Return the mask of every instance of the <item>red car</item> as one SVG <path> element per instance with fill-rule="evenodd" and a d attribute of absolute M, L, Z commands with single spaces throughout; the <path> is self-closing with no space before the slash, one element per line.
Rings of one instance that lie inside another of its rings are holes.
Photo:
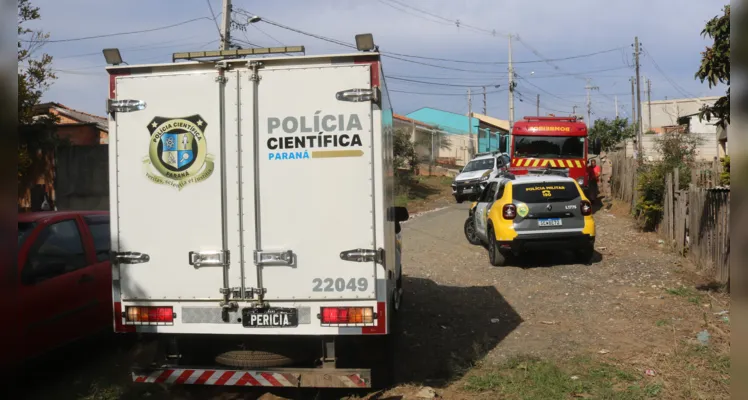
<path fill-rule="evenodd" d="M 16 269 L 6 276 L 10 281 L 10 292 L 14 297 L 16 319 L 14 323 L 6 325 L 12 329 L 11 342 L 7 348 L 11 354 L 5 354 L 1 364 L 8 366 L 23 362 L 69 343 L 113 328 L 111 282 L 109 212 L 66 211 L 60 212 L 18 213 L 18 256 Z"/>

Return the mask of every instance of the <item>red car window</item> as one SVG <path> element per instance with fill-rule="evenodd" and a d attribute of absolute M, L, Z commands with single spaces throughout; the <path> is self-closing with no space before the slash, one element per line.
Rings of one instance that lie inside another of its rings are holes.
<path fill-rule="evenodd" d="M 99 215 L 95 216 L 88 216 L 84 217 L 93 238 L 97 261 L 101 262 L 109 260 L 110 243 L 110 232 L 109 217 L 104 215 Z"/>
<path fill-rule="evenodd" d="M 87 266 L 86 256 L 78 227 L 75 220 L 66 220 L 46 226 L 34 243 L 29 252 L 26 264 L 22 273 L 25 279 L 29 279 L 37 282 L 55 277 Z"/>

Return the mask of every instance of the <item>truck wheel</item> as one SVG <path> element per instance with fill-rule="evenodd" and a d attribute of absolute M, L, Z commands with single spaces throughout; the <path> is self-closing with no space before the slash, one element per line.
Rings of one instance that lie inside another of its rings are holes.
<path fill-rule="evenodd" d="M 462 197 L 455 197 L 456 202 L 459 204 L 463 203 L 464 202 L 464 198 Z"/>
<path fill-rule="evenodd" d="M 467 239 L 469 243 L 473 245 L 478 245 L 482 243 L 476 234 L 474 221 L 472 217 L 468 217 L 464 224 L 464 232 Z"/>
<path fill-rule="evenodd" d="M 506 257 L 500 250 L 496 240 L 493 228 L 489 226 L 488 233 L 488 246 L 489 260 L 492 266 L 504 266 L 506 263 Z"/>
<path fill-rule="evenodd" d="M 244 368 L 267 367 L 275 367 L 286 366 L 295 362 L 295 360 L 285 355 L 264 351 L 253 351 L 238 350 L 234 351 L 229 351 L 216 356 L 215 361 L 220 364 L 235 367 Z"/>
<path fill-rule="evenodd" d="M 385 389 L 395 384 L 396 349 L 396 342 L 398 330 L 398 320 L 390 307 L 389 311 L 392 318 L 389 318 L 390 328 L 388 334 L 371 337 L 374 342 L 369 354 L 374 357 L 371 366 L 372 388 L 376 390 Z"/>

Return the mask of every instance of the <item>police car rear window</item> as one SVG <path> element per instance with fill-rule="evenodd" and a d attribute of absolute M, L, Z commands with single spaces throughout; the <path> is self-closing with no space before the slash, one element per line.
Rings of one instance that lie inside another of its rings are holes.
<path fill-rule="evenodd" d="M 572 182 L 555 182 L 551 183 L 537 183 L 513 184 L 512 191 L 513 200 L 527 203 L 563 202 L 571 201 L 580 197 L 577 187 Z"/>

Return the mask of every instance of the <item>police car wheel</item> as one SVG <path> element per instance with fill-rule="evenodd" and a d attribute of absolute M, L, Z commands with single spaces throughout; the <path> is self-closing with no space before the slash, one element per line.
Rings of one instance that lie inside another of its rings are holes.
<path fill-rule="evenodd" d="M 491 227 L 488 231 L 488 246 L 489 260 L 492 266 L 504 266 L 506 263 L 506 257 L 500 250 L 495 239 L 493 228 Z"/>
<path fill-rule="evenodd" d="M 468 217 L 464 224 L 464 231 L 466 238 L 471 245 L 478 245 L 482 243 L 476 234 L 475 227 L 472 217 Z"/>
<path fill-rule="evenodd" d="M 594 247 L 592 246 L 585 246 L 585 247 L 577 250 L 576 254 L 578 259 L 581 263 L 589 265 L 592 261 L 592 259 L 594 255 Z"/>

